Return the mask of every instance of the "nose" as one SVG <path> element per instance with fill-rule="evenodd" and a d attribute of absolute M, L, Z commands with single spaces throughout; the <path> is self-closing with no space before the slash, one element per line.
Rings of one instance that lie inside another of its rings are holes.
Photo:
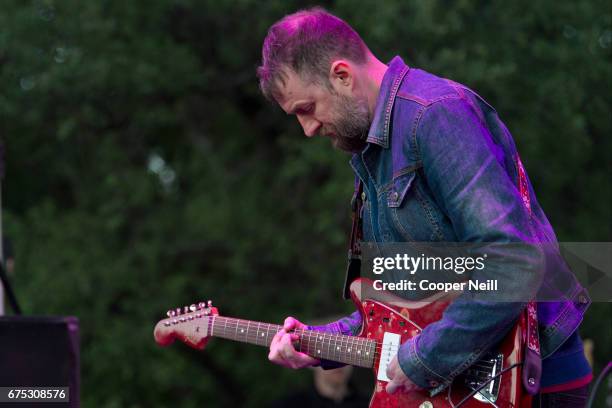
<path fill-rule="evenodd" d="M 307 118 L 303 116 L 297 115 L 298 119 L 304 131 L 304 134 L 308 137 L 312 137 L 316 135 L 321 126 L 321 122 L 318 121 L 312 118 Z"/>

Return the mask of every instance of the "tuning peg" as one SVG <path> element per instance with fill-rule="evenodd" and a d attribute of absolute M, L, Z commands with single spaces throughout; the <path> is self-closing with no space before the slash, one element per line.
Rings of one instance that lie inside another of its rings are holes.
<path fill-rule="evenodd" d="M 189 310 L 192 312 L 197 310 L 197 308 L 195 304 L 191 304 L 189 307 Z"/>

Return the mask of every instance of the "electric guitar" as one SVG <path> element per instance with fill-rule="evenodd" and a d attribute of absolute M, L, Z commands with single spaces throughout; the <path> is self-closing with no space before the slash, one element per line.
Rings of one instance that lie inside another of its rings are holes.
<path fill-rule="evenodd" d="M 386 374 L 386 369 L 402 343 L 417 335 L 429 324 L 441 319 L 443 312 L 454 298 L 453 293 L 440 293 L 419 301 L 409 301 L 390 293 L 374 290 L 369 280 L 357 279 L 350 285 L 351 297 L 362 317 L 362 331 L 357 337 L 304 330 L 296 330 L 299 339 L 295 346 L 297 350 L 317 358 L 373 369 L 376 381 L 370 404 L 371 408 L 395 407 L 442 408 L 531 407 L 531 397 L 522 390 L 520 365 L 523 359 L 523 346 L 525 342 L 526 325 L 524 313 L 516 325 L 495 350 L 491 350 L 456 378 L 446 390 L 432 397 L 425 391 L 404 392 L 400 389 L 394 394 L 388 394 L 385 389 L 389 380 Z M 166 346 L 177 338 L 194 348 L 203 349 L 212 336 L 269 347 L 274 336 L 283 326 L 220 316 L 217 309 L 209 301 L 169 311 L 168 317 L 158 322 L 154 331 L 156 343 Z"/>

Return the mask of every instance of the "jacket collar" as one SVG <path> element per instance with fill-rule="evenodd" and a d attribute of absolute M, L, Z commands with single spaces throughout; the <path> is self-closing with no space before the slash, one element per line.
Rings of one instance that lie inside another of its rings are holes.
<path fill-rule="evenodd" d="M 389 62 L 387 71 L 383 77 L 375 109 L 373 118 L 366 141 L 370 143 L 376 144 L 384 148 L 389 148 L 389 133 L 391 114 L 396 95 L 400 85 L 409 68 L 398 55 Z"/>

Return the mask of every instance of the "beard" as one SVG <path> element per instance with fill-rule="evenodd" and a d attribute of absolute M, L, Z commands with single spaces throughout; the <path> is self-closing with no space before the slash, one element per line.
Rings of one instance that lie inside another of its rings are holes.
<path fill-rule="evenodd" d="M 356 97 L 352 98 L 344 95 L 338 95 L 334 104 L 334 116 L 338 119 L 323 128 L 323 133 L 331 136 L 334 147 L 349 153 L 359 153 L 364 149 L 367 143 L 366 140 L 371 123 L 368 105 L 366 98 Z"/>

